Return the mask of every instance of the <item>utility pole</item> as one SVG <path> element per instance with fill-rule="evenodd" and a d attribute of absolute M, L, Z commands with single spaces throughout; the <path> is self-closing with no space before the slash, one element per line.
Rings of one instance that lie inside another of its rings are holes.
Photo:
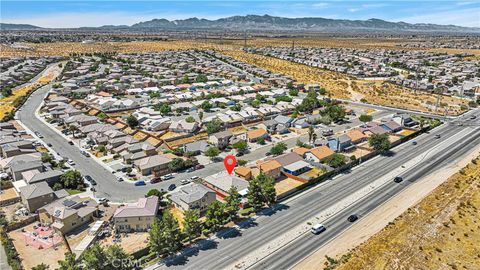
<path fill-rule="evenodd" d="M 245 30 L 244 35 L 244 46 L 246 49 L 247 45 L 247 33 Z"/>

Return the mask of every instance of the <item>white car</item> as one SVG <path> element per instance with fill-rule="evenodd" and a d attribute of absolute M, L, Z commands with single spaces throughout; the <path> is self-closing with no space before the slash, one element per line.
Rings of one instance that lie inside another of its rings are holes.
<path fill-rule="evenodd" d="M 190 179 L 193 181 L 199 179 L 199 177 L 197 176 L 192 176 Z"/>
<path fill-rule="evenodd" d="M 311 232 L 314 234 L 320 234 L 322 232 L 326 230 L 325 226 L 319 223 L 314 225 L 313 225 L 311 229 Z"/>
<path fill-rule="evenodd" d="M 179 182 L 183 185 L 185 185 L 189 183 L 189 180 L 184 179 Z"/>
<path fill-rule="evenodd" d="M 75 164 L 75 162 L 73 160 L 69 159 L 68 158 L 67 162 L 70 166 L 74 166 Z"/>

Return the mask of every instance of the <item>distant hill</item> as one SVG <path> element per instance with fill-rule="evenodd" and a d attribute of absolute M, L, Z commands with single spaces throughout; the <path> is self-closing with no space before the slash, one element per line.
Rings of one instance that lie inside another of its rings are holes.
<path fill-rule="evenodd" d="M 4 23 L 0 23 L 0 29 L 3 30 L 26 30 L 43 29 L 40 27 L 28 24 L 14 24 Z"/>
<path fill-rule="evenodd" d="M 134 28 L 185 29 L 222 29 L 237 30 L 241 31 L 246 30 L 271 30 L 304 31 L 317 31 L 336 32 L 359 31 L 367 32 L 372 31 L 381 31 L 392 32 L 399 31 L 403 32 L 407 31 L 428 32 L 480 32 L 480 28 L 474 28 L 449 25 L 423 24 L 424 23 L 413 24 L 402 22 L 390 22 L 379 19 L 357 20 L 329 19 L 317 17 L 297 18 L 290 18 L 278 17 L 267 15 L 248 15 L 244 16 L 236 16 L 212 20 L 193 18 L 171 21 L 164 19 L 155 19 L 148 21 L 137 23 L 130 27 Z"/>

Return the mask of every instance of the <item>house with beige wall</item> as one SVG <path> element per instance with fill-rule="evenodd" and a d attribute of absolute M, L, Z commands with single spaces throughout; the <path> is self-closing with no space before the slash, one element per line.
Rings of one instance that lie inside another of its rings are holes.
<path fill-rule="evenodd" d="M 115 212 L 113 216 L 114 226 L 117 232 L 123 232 L 146 231 L 150 228 L 154 221 L 158 212 L 159 200 L 158 196 L 151 196 L 147 198 L 141 198 L 135 203 L 119 207 Z"/>

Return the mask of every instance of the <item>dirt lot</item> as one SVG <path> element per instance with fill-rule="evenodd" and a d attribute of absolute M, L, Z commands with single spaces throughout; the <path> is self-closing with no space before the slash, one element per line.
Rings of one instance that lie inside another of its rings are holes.
<path fill-rule="evenodd" d="M 35 266 L 41 263 L 44 263 L 50 266 L 50 269 L 55 269 L 59 266 L 58 261 L 64 259 L 64 255 L 67 251 L 67 248 L 63 241 L 55 242 L 55 248 L 51 247 L 42 249 L 39 249 L 38 246 L 29 240 L 20 229 L 8 233 L 13 240 L 14 245 L 21 258 L 23 267 L 26 269 L 30 269 Z M 33 231 L 33 224 L 30 225 L 23 228 L 27 231 Z"/>
<path fill-rule="evenodd" d="M 446 167 L 441 172 L 428 176 L 423 180 L 410 187 L 399 195 L 376 210 L 371 214 L 354 225 L 343 234 L 326 245 L 297 265 L 295 269 L 324 269 L 327 265 L 332 269 L 352 270 L 369 269 L 477 269 L 480 264 L 480 228 L 479 224 L 480 216 L 480 159 L 480 146 L 471 155 L 453 165 Z M 411 208 L 407 207 L 419 201 L 423 196 L 428 196 Z M 336 259 L 330 259 L 330 264 L 324 259 L 327 255 Z M 473 163 L 468 162 L 477 156 Z M 351 248 L 355 248 L 351 252 L 347 253 Z M 442 183 L 447 176 L 447 181 Z"/>
<path fill-rule="evenodd" d="M 303 183 L 297 180 L 289 178 L 285 178 L 285 179 L 279 181 L 275 184 L 275 188 L 277 196 L 278 196 L 286 192 L 303 184 Z"/>
<path fill-rule="evenodd" d="M 113 235 L 107 238 L 100 240 L 100 244 L 103 246 L 107 246 L 111 245 L 116 244 L 120 245 L 127 253 L 132 253 L 146 246 L 148 242 L 148 236 L 149 236 L 148 232 L 140 232 L 138 233 L 134 233 L 122 234 L 120 239 L 122 240 L 119 242 L 114 242 L 113 243 L 114 237 Z"/>

